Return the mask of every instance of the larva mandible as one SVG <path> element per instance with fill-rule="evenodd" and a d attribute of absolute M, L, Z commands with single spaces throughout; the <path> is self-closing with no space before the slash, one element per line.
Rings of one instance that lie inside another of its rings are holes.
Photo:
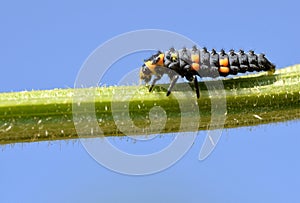
<path fill-rule="evenodd" d="M 168 74 L 171 81 L 167 91 L 167 96 L 169 96 L 175 84 L 180 76 L 185 78 L 191 82 L 193 81 L 195 86 L 197 97 L 198 99 L 201 95 L 199 90 L 197 76 L 204 77 L 210 77 L 214 78 L 220 76 L 225 77 L 229 75 L 235 75 L 239 73 L 258 71 L 266 71 L 275 72 L 275 65 L 268 60 L 265 56 L 265 54 L 255 54 L 253 50 L 251 50 L 246 54 L 242 49 L 236 54 L 232 48 L 227 54 L 222 48 L 218 54 L 214 48 L 209 52 L 205 46 L 201 50 L 194 46 L 190 49 L 185 48 L 178 50 L 171 48 L 165 52 L 158 51 L 156 54 L 145 60 L 140 70 L 140 80 L 147 83 L 151 81 L 152 75 L 156 76 L 152 81 L 149 90 L 151 92 L 155 84 L 164 74 Z"/>

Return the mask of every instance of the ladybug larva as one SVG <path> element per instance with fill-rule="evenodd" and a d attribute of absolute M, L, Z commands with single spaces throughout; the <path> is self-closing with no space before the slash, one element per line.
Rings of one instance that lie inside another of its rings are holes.
<path fill-rule="evenodd" d="M 191 82 L 193 81 L 195 86 L 197 97 L 198 99 L 200 96 L 197 77 L 209 77 L 213 78 L 221 76 L 221 77 L 225 77 L 229 75 L 235 75 L 239 73 L 258 71 L 266 71 L 275 72 L 275 65 L 266 58 L 264 54 L 255 54 L 253 50 L 251 50 L 247 53 L 241 50 L 237 53 L 232 49 L 227 53 L 222 48 L 218 54 L 214 48 L 209 52 L 206 48 L 198 49 L 195 45 L 190 49 L 185 48 L 178 50 L 172 48 L 165 52 L 158 51 L 156 54 L 145 60 L 140 70 L 140 80 L 148 83 L 151 81 L 152 75 L 155 77 L 152 81 L 149 90 L 151 92 L 155 84 L 164 74 L 168 75 L 171 81 L 167 91 L 167 96 L 169 96 L 175 84 L 180 76 Z"/>

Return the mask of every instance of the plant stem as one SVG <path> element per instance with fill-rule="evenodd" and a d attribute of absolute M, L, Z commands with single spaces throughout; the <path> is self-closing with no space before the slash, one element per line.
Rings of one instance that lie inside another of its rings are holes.
<path fill-rule="evenodd" d="M 225 128 L 234 128 L 244 126 L 250 126 L 300 119 L 300 85 L 299 81 L 300 75 L 300 65 L 295 65 L 283 69 L 279 69 L 272 75 L 267 72 L 226 79 L 222 80 L 226 95 L 226 102 L 227 110 L 226 115 Z M 44 141 L 62 140 L 78 138 L 74 125 L 72 113 L 72 105 L 74 93 L 74 89 L 55 89 L 51 90 L 29 91 L 5 93 L 0 93 L 0 144 L 27 142 Z M 142 128 L 150 125 L 149 114 L 149 110 L 154 106 L 159 106 L 165 110 L 167 117 L 166 124 L 161 133 L 178 132 L 180 124 L 180 117 L 189 115 L 181 115 L 178 102 L 173 96 L 166 97 L 165 84 L 159 87 L 154 88 L 154 92 L 149 93 L 147 87 L 143 86 L 139 87 L 133 86 L 103 87 L 96 88 L 96 93 L 95 100 L 83 100 L 83 103 L 95 105 L 96 114 L 99 125 L 105 136 L 121 136 L 125 135 L 117 128 L 112 112 L 112 99 L 116 92 L 127 94 L 129 92 L 135 92 L 129 104 L 129 111 L 130 117 L 135 125 Z M 200 82 L 201 98 L 197 100 L 201 118 L 199 125 L 198 130 L 206 130 L 210 124 L 211 118 L 211 100 L 206 85 L 211 82 Z M 177 84 L 174 92 L 179 91 L 183 91 L 184 84 Z M 187 102 L 191 99 L 183 95 L 180 102 Z M 114 104 L 123 105 L 121 101 L 114 101 Z M 190 120 L 195 119 L 190 115 Z M 85 88 L 79 91 L 85 91 Z"/>

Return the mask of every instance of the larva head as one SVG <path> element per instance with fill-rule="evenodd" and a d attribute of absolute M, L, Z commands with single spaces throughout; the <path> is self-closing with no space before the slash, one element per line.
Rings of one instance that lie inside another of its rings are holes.
<path fill-rule="evenodd" d="M 143 82 L 148 83 L 151 79 L 152 75 L 156 73 L 155 71 L 156 67 L 161 66 L 163 66 L 163 61 L 164 55 L 162 52 L 158 51 L 157 53 L 153 55 L 149 58 L 144 60 L 144 63 L 140 69 L 140 81 L 145 81 Z"/>
<path fill-rule="evenodd" d="M 140 82 L 144 81 L 146 83 L 150 82 L 151 78 L 152 78 L 152 74 L 153 74 L 149 68 L 145 65 L 145 62 L 142 67 L 141 66 L 139 75 L 140 79 Z"/>

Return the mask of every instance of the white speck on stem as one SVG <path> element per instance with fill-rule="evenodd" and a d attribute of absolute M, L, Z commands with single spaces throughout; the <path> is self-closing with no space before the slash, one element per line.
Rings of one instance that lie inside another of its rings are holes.
<path fill-rule="evenodd" d="M 254 117 L 260 120 L 262 120 L 262 118 L 258 115 L 254 114 L 256 115 L 253 115 Z"/>
<path fill-rule="evenodd" d="M 8 126 L 5 130 L 6 132 L 10 130 L 11 130 L 12 126 L 11 124 L 10 126 Z"/>

